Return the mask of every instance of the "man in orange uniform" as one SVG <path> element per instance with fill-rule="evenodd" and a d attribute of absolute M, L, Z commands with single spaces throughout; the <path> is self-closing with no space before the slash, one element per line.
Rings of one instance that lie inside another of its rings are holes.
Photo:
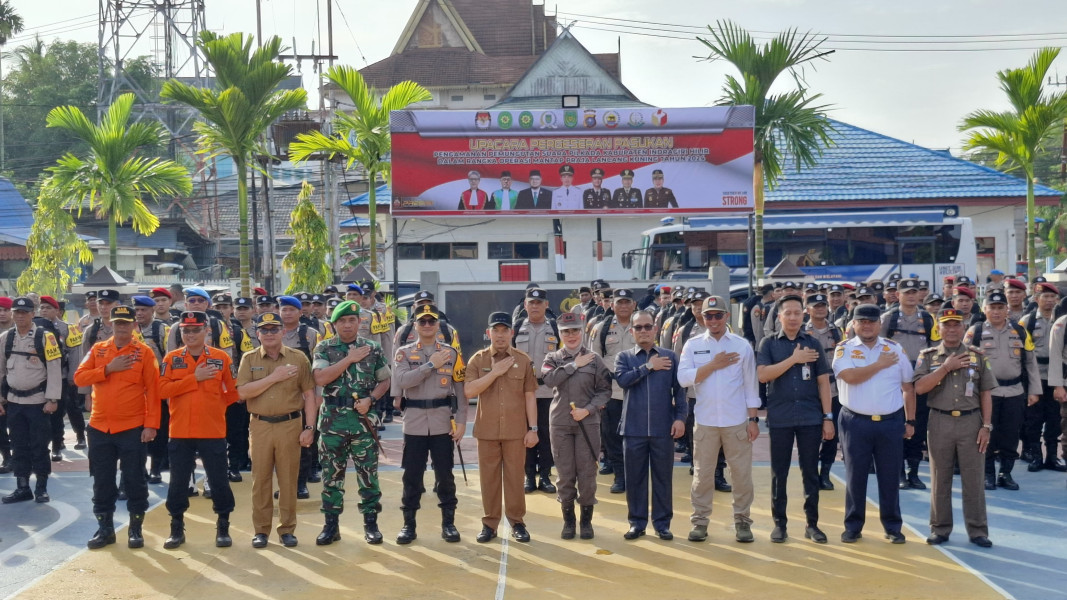
<path fill-rule="evenodd" d="M 98 549 L 116 542 L 113 519 L 118 493 L 116 486 L 116 466 L 121 464 L 130 518 L 127 547 L 143 548 L 142 524 L 148 505 L 148 492 L 144 469 L 147 448 L 146 444 L 154 439 L 160 422 L 161 403 L 158 391 L 159 370 L 153 350 L 145 344 L 134 339 L 134 312 L 129 306 L 112 307 L 110 316 L 114 329 L 113 338 L 94 344 L 73 375 L 77 386 L 92 386 L 91 417 L 87 428 L 90 471 L 93 478 L 93 510 L 99 525 L 97 532 L 87 543 L 88 549 Z"/>
<path fill-rule="evenodd" d="M 208 318 L 205 312 L 183 312 L 179 321 L 184 345 L 168 353 L 163 360 L 159 390 L 160 396 L 169 398 L 170 420 L 170 442 L 168 447 L 171 470 L 166 506 L 171 516 L 171 533 L 164 544 L 164 549 L 175 549 L 185 542 L 183 516 L 188 507 L 188 484 L 194 465 L 194 457 L 199 453 L 212 492 L 213 510 L 218 515 L 216 547 L 228 547 L 233 544 L 229 532 L 229 516 L 234 507 L 234 498 L 227 479 L 226 408 L 239 399 L 231 367 L 231 359 L 225 351 L 206 345 Z"/>

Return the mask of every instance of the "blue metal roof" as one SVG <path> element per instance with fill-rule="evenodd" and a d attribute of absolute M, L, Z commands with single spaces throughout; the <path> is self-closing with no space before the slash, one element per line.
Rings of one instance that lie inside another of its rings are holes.
<path fill-rule="evenodd" d="M 340 222 L 339 227 L 370 227 L 370 220 L 367 218 L 358 217 L 354 217 Z"/>
<path fill-rule="evenodd" d="M 944 209 L 925 210 L 860 211 L 842 212 L 806 212 L 766 214 L 763 225 L 765 230 L 792 229 L 814 229 L 849 226 L 903 226 L 941 224 L 946 218 Z M 705 230 L 727 230 L 746 229 L 748 225 L 748 216 L 725 216 L 721 217 L 711 217 L 689 218 L 688 223 L 691 228 Z"/>
<path fill-rule="evenodd" d="M 34 220 L 32 208 L 7 179 L 0 178 L 0 221 L 4 228 L 27 228 L 32 227 Z"/>
<path fill-rule="evenodd" d="M 375 199 L 376 205 L 387 205 L 391 204 L 392 200 L 391 190 L 388 185 L 384 184 L 376 188 L 376 194 Z M 369 206 L 369 191 L 341 203 L 344 206 Z"/>
<path fill-rule="evenodd" d="M 1023 179 L 952 156 L 944 151 L 933 150 L 866 130 L 840 121 L 830 120 L 836 131 L 830 133 L 835 145 L 825 149 L 816 166 L 795 171 L 793 155 L 786 154 L 782 162 L 784 170 L 775 190 L 766 192 L 766 201 L 771 204 L 783 202 L 840 202 L 870 200 L 915 200 L 928 199 L 951 203 L 954 199 L 973 198 L 1026 198 L 1026 184 Z M 1043 185 L 1035 185 L 1035 196 L 1061 197 L 1062 192 Z"/>

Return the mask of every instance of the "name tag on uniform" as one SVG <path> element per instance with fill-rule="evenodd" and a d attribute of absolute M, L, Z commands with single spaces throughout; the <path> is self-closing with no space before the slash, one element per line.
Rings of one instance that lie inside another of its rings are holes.
<path fill-rule="evenodd" d="M 184 369 L 188 367 L 184 359 L 180 355 L 173 358 L 171 365 L 172 369 Z"/>
<path fill-rule="evenodd" d="M 700 351 L 695 351 L 694 354 L 697 355 L 710 354 L 710 350 L 698 350 Z"/>
<path fill-rule="evenodd" d="M 251 367 L 250 370 L 253 371 L 263 371 L 264 369 L 264 367 Z"/>
<path fill-rule="evenodd" d="M 217 368 L 222 369 L 224 362 L 220 359 L 207 359 L 206 363 Z"/>

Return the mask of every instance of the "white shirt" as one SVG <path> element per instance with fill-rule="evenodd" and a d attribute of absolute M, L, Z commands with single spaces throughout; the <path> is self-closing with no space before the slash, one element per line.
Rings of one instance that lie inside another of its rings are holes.
<path fill-rule="evenodd" d="M 754 353 L 748 341 L 741 337 L 727 332 L 718 341 L 706 332 L 685 342 L 679 359 L 678 380 L 683 387 L 695 387 L 696 399 L 694 406 L 694 422 L 702 426 L 733 427 L 746 422 L 749 408 L 759 408 L 760 404 Z M 713 360 L 721 352 L 733 352 L 739 354 L 740 360 L 734 364 L 713 372 L 700 383 L 696 383 L 697 369 Z"/>
<path fill-rule="evenodd" d="M 838 345 L 834 353 L 833 368 L 837 381 L 840 403 L 854 412 L 866 415 L 888 415 L 904 407 L 902 385 L 912 381 L 914 368 L 902 346 L 896 342 L 878 336 L 873 348 L 868 348 L 857 336 Z M 875 363 L 882 352 L 895 352 L 898 356 L 897 364 L 878 372 L 865 382 L 858 384 L 849 384 L 840 378 L 840 372 L 852 368 L 865 367 Z"/>
<path fill-rule="evenodd" d="M 552 208 L 560 210 L 576 210 L 583 209 L 582 192 L 579 188 L 572 186 L 567 187 L 560 187 L 553 191 L 552 200 Z"/>

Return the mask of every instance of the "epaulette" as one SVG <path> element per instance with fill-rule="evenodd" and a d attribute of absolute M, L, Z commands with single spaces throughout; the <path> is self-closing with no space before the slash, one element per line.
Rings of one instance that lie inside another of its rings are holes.
<path fill-rule="evenodd" d="M 852 338 L 847 338 L 843 339 L 834 346 L 843 346 L 847 344 L 850 340 Z"/>
<path fill-rule="evenodd" d="M 920 350 L 920 355 L 926 354 L 930 354 L 935 352 L 939 349 L 938 346 L 934 346 L 932 347 L 931 347 Z"/>
<path fill-rule="evenodd" d="M 886 343 L 892 345 L 896 346 L 900 346 L 901 345 L 897 342 L 891 339 L 887 338 L 882 338 Z"/>
<path fill-rule="evenodd" d="M 980 348 L 975 346 L 967 346 L 969 351 L 975 353 L 979 355 L 984 355 L 984 351 Z"/>

